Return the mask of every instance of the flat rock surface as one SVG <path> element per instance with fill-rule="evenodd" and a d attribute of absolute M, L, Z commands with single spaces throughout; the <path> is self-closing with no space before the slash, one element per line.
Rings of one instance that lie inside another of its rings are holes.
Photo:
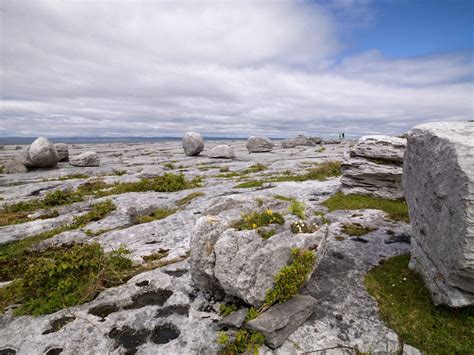
<path fill-rule="evenodd" d="M 202 187 L 170 193 L 147 192 L 113 195 L 99 200 L 111 199 L 117 207 L 110 215 L 73 232 L 66 232 L 54 237 L 51 242 L 62 244 L 75 239 L 83 241 L 93 240 L 100 243 L 108 251 L 123 246 L 131 250 L 131 259 L 140 264 L 144 257 L 163 250 L 169 251 L 166 259 L 170 264 L 138 275 L 120 286 L 104 290 L 94 301 L 40 317 L 13 317 L 10 309 L 0 317 L 0 350 L 13 349 L 19 354 L 42 354 L 53 349 L 62 349 L 64 354 L 123 354 L 128 351 L 140 354 L 164 353 L 175 354 L 212 354 L 218 351 L 216 338 L 219 316 L 217 300 L 207 298 L 195 289 L 189 270 L 189 257 L 191 233 L 198 219 L 205 214 L 218 214 L 223 204 L 238 204 L 238 198 L 272 200 L 274 195 L 294 197 L 305 204 L 308 215 L 325 208 L 319 204 L 340 188 L 340 178 L 318 181 L 266 183 L 256 188 L 234 188 L 243 181 L 262 179 L 268 176 L 299 172 L 327 160 L 341 160 L 352 142 L 346 140 L 340 144 L 323 145 L 324 152 L 317 147 L 282 148 L 279 143 L 269 152 L 249 155 L 244 141 L 211 142 L 197 157 L 186 156 L 179 141 L 154 143 L 120 143 L 68 145 L 70 157 L 90 150 L 98 153 L 102 165 L 95 167 L 76 167 L 61 161 L 56 167 L 19 174 L 0 175 L 0 205 L 37 198 L 57 189 L 74 189 L 92 179 L 100 178 L 106 183 L 129 182 L 166 173 L 183 173 L 187 177 L 204 176 Z M 280 348 L 273 350 L 264 346 L 260 349 L 263 354 L 299 354 L 327 349 L 353 350 L 394 352 L 402 350 L 398 337 L 379 317 L 376 303 L 368 294 L 363 284 L 364 274 L 385 258 L 409 251 L 410 246 L 403 237 L 393 242 L 393 234 L 405 235 L 410 233 L 408 225 L 387 220 L 382 211 L 365 210 L 361 211 L 336 211 L 325 215 L 330 221 L 326 254 L 302 292 L 316 299 L 312 316 L 290 335 Z M 58 226 L 87 211 L 97 199 L 59 207 L 57 217 L 0 227 L 0 243 L 21 239 Z M 133 223 L 133 215 L 146 215 L 158 208 L 177 208 L 177 202 L 192 192 L 204 193 L 178 209 L 176 213 L 164 219 L 137 225 Z M 354 240 L 342 232 L 342 224 L 349 222 L 366 223 L 378 229 L 364 236 L 365 242 Z M 208 156 L 209 149 L 218 144 L 229 144 L 235 153 L 235 159 L 213 159 Z M 257 163 L 265 165 L 264 171 L 225 178 L 226 171 L 240 172 Z M 15 146 L 6 146 L 0 153 L 0 164 L 10 160 L 19 153 Z M 50 331 L 54 322 L 65 317 L 67 322 L 59 331 Z M 239 208 L 231 208 L 232 213 L 224 216 L 230 220 L 239 218 Z M 94 238 L 86 230 L 103 233 Z M 75 179 L 64 179 L 75 174 Z"/>

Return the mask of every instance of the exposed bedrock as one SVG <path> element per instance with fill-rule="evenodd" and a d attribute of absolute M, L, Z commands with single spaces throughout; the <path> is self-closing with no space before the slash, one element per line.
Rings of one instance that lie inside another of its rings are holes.
<path fill-rule="evenodd" d="M 423 124 L 415 127 L 409 133 L 407 150 L 405 154 L 403 183 L 406 193 L 413 233 L 411 266 L 422 275 L 435 303 L 458 307 L 474 304 L 474 124 L 465 122 Z"/>
<path fill-rule="evenodd" d="M 384 136 L 365 136 L 360 138 L 357 142 L 350 150 L 349 155 L 346 155 L 342 164 L 342 169 L 341 188 L 343 193 L 348 194 L 354 193 L 392 199 L 399 199 L 404 197 L 404 194 L 401 181 L 403 170 L 403 157 L 406 144 L 406 140 L 401 138 Z"/>

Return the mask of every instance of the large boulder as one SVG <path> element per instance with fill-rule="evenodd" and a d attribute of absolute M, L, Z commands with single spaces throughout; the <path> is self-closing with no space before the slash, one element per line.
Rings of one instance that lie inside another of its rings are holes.
<path fill-rule="evenodd" d="M 188 132 L 184 135 L 182 143 L 184 151 L 187 156 L 194 156 L 198 155 L 203 151 L 204 147 L 204 142 L 203 138 L 200 133 L 194 132 Z"/>
<path fill-rule="evenodd" d="M 211 149 L 209 153 L 209 157 L 214 158 L 228 158 L 230 159 L 235 157 L 234 151 L 233 150 L 231 146 L 227 145 L 217 145 Z"/>
<path fill-rule="evenodd" d="M 350 150 L 349 154 L 345 156 L 342 165 L 341 189 L 344 194 L 360 194 L 383 198 L 394 199 L 400 199 L 404 197 L 404 193 L 401 181 L 403 170 L 403 156 L 406 145 L 406 140 L 401 138 L 384 136 L 365 136 L 360 138 L 357 142 Z"/>
<path fill-rule="evenodd" d="M 250 137 L 249 137 L 246 144 L 246 148 L 248 149 L 249 153 L 262 152 L 269 152 L 273 149 L 274 145 L 274 144 L 269 138 L 256 136 L 252 136 Z"/>
<path fill-rule="evenodd" d="M 288 229 L 279 230 L 276 234 L 267 239 L 262 238 L 255 230 L 246 230 L 240 231 L 232 228 L 233 224 L 232 218 L 228 218 L 233 212 L 225 216 L 206 215 L 200 218 L 193 229 L 191 240 L 191 255 L 190 262 L 192 279 L 199 288 L 211 291 L 222 290 L 228 295 L 238 297 L 248 304 L 255 306 L 263 305 L 267 290 L 274 286 L 275 275 L 285 266 L 292 262 L 292 249 L 313 250 L 317 259 L 307 278 L 311 276 L 326 250 L 327 226 L 322 226 L 318 231 L 311 233 L 292 234 Z M 242 205 L 240 210 L 248 212 L 248 206 Z M 218 209 L 223 210 L 225 204 L 220 204 Z M 228 201 L 229 205 L 238 201 Z"/>
<path fill-rule="evenodd" d="M 100 159 L 97 153 L 92 151 L 87 151 L 85 152 L 75 156 L 70 157 L 69 162 L 71 165 L 83 167 L 88 167 L 99 166 L 100 164 Z"/>
<path fill-rule="evenodd" d="M 24 149 L 19 156 L 18 161 L 24 165 L 29 168 L 43 168 L 52 167 L 56 166 L 59 160 L 59 156 L 53 143 L 48 139 L 44 137 L 39 137 L 29 146 Z"/>
<path fill-rule="evenodd" d="M 453 307 L 460 307 L 474 304 L 474 123 L 462 122 L 452 122 L 450 123 L 432 123 L 416 126 L 409 132 L 407 149 L 405 153 L 403 183 L 409 210 L 412 229 L 412 255 L 410 266 L 421 274 L 435 304 L 446 304 Z"/>
<path fill-rule="evenodd" d="M 59 157 L 59 161 L 68 161 L 69 157 L 68 147 L 67 144 L 63 143 L 58 143 L 54 144 L 55 147 Z"/>

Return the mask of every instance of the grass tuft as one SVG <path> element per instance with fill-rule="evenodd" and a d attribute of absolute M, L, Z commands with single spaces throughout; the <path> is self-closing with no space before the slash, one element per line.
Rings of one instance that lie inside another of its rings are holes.
<path fill-rule="evenodd" d="M 353 236 L 359 237 L 367 234 L 371 232 L 376 230 L 376 228 L 368 227 L 363 227 L 361 224 L 357 223 L 353 223 L 349 224 L 345 224 L 342 229 L 344 233 Z"/>
<path fill-rule="evenodd" d="M 188 204 L 195 199 L 205 195 L 203 192 L 192 192 L 183 198 L 178 201 L 177 200 L 177 205 L 181 207 L 186 205 Z"/>
<path fill-rule="evenodd" d="M 408 268 L 410 255 L 400 255 L 387 260 L 367 273 L 365 280 L 365 284 L 370 294 L 377 300 L 381 317 L 405 342 L 417 348 L 427 354 L 470 354 L 474 348 L 474 306 L 459 309 L 455 309 L 444 306 L 434 306 L 420 276 Z"/>
<path fill-rule="evenodd" d="M 282 215 L 269 209 L 265 210 L 267 211 L 261 212 L 253 212 L 249 214 L 242 215 L 241 219 L 234 224 L 234 228 L 241 230 L 249 230 L 256 229 L 267 226 L 273 224 L 280 224 L 280 225 L 284 224 L 284 219 Z"/>
<path fill-rule="evenodd" d="M 259 187 L 263 186 L 263 182 L 261 181 L 253 180 L 249 180 L 251 181 L 244 182 L 239 184 L 233 187 L 236 188 L 250 188 Z"/>
<path fill-rule="evenodd" d="M 404 200 L 392 200 L 372 197 L 363 195 L 351 194 L 345 195 L 340 192 L 338 192 L 326 200 L 321 203 L 328 208 L 330 212 L 337 210 L 346 210 L 369 209 L 377 209 L 386 212 L 392 220 L 409 223 L 408 207 Z"/>
<path fill-rule="evenodd" d="M 177 209 L 158 209 L 147 215 L 138 217 L 135 223 L 137 224 L 148 223 L 156 220 L 160 220 L 165 218 L 175 213 Z"/>
<path fill-rule="evenodd" d="M 304 203 L 299 201 L 295 199 L 293 199 L 291 204 L 288 209 L 290 213 L 298 217 L 303 220 L 304 219 L 306 218 L 305 210 L 305 206 Z"/>

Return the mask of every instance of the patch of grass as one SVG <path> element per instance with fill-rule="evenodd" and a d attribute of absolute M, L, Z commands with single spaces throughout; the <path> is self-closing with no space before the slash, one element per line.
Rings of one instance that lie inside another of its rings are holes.
<path fill-rule="evenodd" d="M 261 313 L 258 309 L 254 307 L 250 307 L 250 309 L 249 309 L 245 319 L 245 322 L 247 322 L 254 319 L 258 317 Z"/>
<path fill-rule="evenodd" d="M 31 246 L 65 231 L 72 230 L 83 227 L 92 221 L 96 221 L 101 219 L 116 208 L 114 204 L 110 201 L 105 201 L 92 206 L 92 210 L 83 215 L 75 217 L 71 224 L 64 225 L 28 238 L 23 239 L 15 242 L 0 245 L 0 281 L 7 281 L 22 276 L 28 266 L 33 263 L 40 253 L 28 250 Z"/>
<path fill-rule="evenodd" d="M 322 224 L 329 224 L 330 222 L 330 220 L 329 219 L 325 217 L 325 213 L 321 211 L 314 211 L 314 215 L 319 216 L 321 216 L 321 220 Z"/>
<path fill-rule="evenodd" d="M 98 191 L 99 191 L 108 187 L 108 185 L 104 182 L 103 178 L 96 178 L 89 180 L 83 184 L 78 187 L 77 191 L 80 193 L 87 195 L 91 195 Z"/>
<path fill-rule="evenodd" d="M 108 175 L 113 176 L 122 176 L 126 174 L 128 172 L 125 170 L 115 169 Z"/>
<path fill-rule="evenodd" d="M 79 174 L 73 174 L 64 176 L 57 178 L 46 179 L 43 181 L 64 181 L 74 179 L 86 179 L 90 177 L 88 176 L 83 174 L 77 173 Z"/>
<path fill-rule="evenodd" d="M 200 197 L 206 195 L 202 192 L 192 192 L 183 198 L 178 201 L 177 200 L 177 205 L 181 207 L 186 205 L 190 203 L 193 200 Z"/>
<path fill-rule="evenodd" d="M 353 236 L 359 237 L 367 234 L 371 232 L 376 230 L 376 228 L 368 227 L 363 227 L 361 224 L 357 223 L 352 223 L 348 224 L 344 224 L 342 229 L 344 233 Z"/>
<path fill-rule="evenodd" d="M 0 174 L 4 174 L 4 168 L 1 164 L 0 167 Z"/>
<path fill-rule="evenodd" d="M 405 342 L 417 348 L 427 354 L 470 354 L 474 348 L 474 306 L 457 309 L 444 306 L 434 306 L 420 276 L 408 268 L 410 255 L 400 255 L 387 260 L 367 273 L 365 280 L 365 284 L 369 293 L 377 300 L 381 317 Z"/>
<path fill-rule="evenodd" d="M 264 304 L 266 307 L 270 307 L 276 303 L 283 303 L 295 296 L 299 292 L 306 282 L 315 262 L 315 253 L 311 250 L 302 250 L 295 247 L 292 251 L 292 262 L 288 265 L 282 268 L 275 276 L 275 283 L 273 288 L 267 291 Z"/>
<path fill-rule="evenodd" d="M 147 262 L 154 262 L 160 260 L 165 257 L 169 255 L 168 250 L 158 250 L 158 251 L 148 255 L 144 256 L 142 256 L 142 259 Z"/>
<path fill-rule="evenodd" d="M 261 181 L 253 180 L 249 180 L 251 181 L 244 182 L 239 184 L 235 186 L 233 187 L 235 188 L 252 188 L 259 187 L 263 186 L 263 182 Z"/>
<path fill-rule="evenodd" d="M 258 229 L 257 231 L 259 235 L 262 239 L 268 239 L 276 234 L 276 230 L 274 229 L 267 230 L 263 229 Z"/>
<path fill-rule="evenodd" d="M 304 181 L 313 180 L 324 181 L 329 178 L 336 177 L 341 175 L 341 161 L 327 161 L 320 164 L 313 168 L 308 169 L 306 173 L 301 175 L 287 174 L 280 176 L 273 177 L 268 180 L 270 182 L 299 181 Z"/>
<path fill-rule="evenodd" d="M 267 169 L 267 166 L 260 163 L 257 163 L 245 169 L 240 172 L 242 175 L 246 175 L 263 171 Z"/>
<path fill-rule="evenodd" d="M 283 201 L 287 201 L 290 202 L 296 200 L 292 197 L 290 197 L 279 195 L 274 195 L 273 198 Z"/>
<path fill-rule="evenodd" d="M 124 256 L 128 253 L 124 248 L 105 254 L 99 244 L 74 245 L 71 249 L 52 249 L 42 252 L 33 263 L 27 267 L 22 278 L 0 290 L 0 304 L 4 307 L 13 301 L 22 303 L 19 308 L 15 309 L 14 314 L 19 315 L 29 314 L 37 316 L 54 312 L 64 308 L 90 301 L 96 297 L 98 293 L 107 287 L 115 286 L 122 283 L 127 273 L 132 267 L 132 261 Z"/>
<path fill-rule="evenodd" d="M 306 217 L 305 211 L 305 207 L 304 203 L 299 201 L 295 199 L 293 199 L 291 204 L 288 209 L 290 213 L 300 218 L 301 219 L 305 219 Z"/>
<path fill-rule="evenodd" d="M 293 222 L 291 225 L 291 230 L 293 234 L 304 233 L 313 233 L 319 230 L 319 226 L 317 224 L 313 223 L 309 223 L 302 221 L 296 221 L 298 222 Z"/>
<path fill-rule="evenodd" d="M 174 209 L 158 209 L 147 215 L 138 217 L 135 223 L 138 224 L 144 223 L 148 223 L 153 221 L 163 219 L 175 213 L 177 211 Z"/>
<path fill-rule="evenodd" d="M 220 352 L 220 354 L 225 355 L 232 355 L 244 353 L 252 354 L 258 354 L 258 350 L 263 343 L 265 339 L 263 334 L 257 331 L 253 330 L 244 329 L 240 329 L 236 332 L 235 337 L 231 338 L 228 333 L 220 331 L 218 334 L 217 342 L 223 347 Z"/>
<path fill-rule="evenodd" d="M 168 169 L 170 170 L 174 170 L 176 167 L 175 168 L 174 164 L 170 163 L 164 163 L 163 166 Z"/>
<path fill-rule="evenodd" d="M 224 317 L 229 315 L 238 310 L 238 306 L 236 304 L 230 303 L 221 303 L 219 307 L 219 313 Z"/>
<path fill-rule="evenodd" d="M 23 223 L 32 220 L 27 216 L 29 216 L 29 212 L 4 212 L 0 214 L 0 226 Z"/>
<path fill-rule="evenodd" d="M 346 210 L 369 209 L 377 209 L 386 212 L 392 220 L 406 222 L 404 223 L 409 223 L 408 207 L 404 200 L 393 200 L 378 198 L 362 195 L 353 194 L 345 195 L 340 192 L 338 192 L 326 200 L 321 203 L 328 208 L 330 212 L 337 210 Z"/>
<path fill-rule="evenodd" d="M 321 153 L 325 151 L 327 149 L 325 147 L 321 147 L 318 149 L 314 151 L 317 153 Z"/>
<path fill-rule="evenodd" d="M 269 209 L 265 210 L 267 211 L 261 212 L 253 212 L 249 214 L 242 215 L 241 219 L 234 224 L 234 227 L 239 230 L 250 230 L 255 229 L 273 224 L 280 224 L 280 225 L 284 224 L 284 219 L 282 215 Z"/>

